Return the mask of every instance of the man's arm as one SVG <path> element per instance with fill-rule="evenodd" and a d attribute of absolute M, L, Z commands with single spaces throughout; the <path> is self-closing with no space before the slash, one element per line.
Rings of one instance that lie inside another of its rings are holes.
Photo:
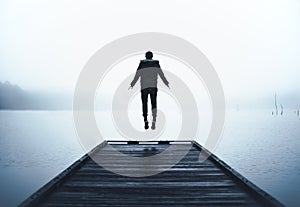
<path fill-rule="evenodd" d="M 161 68 L 160 67 L 159 62 L 157 63 L 158 65 L 158 73 L 160 77 L 164 83 L 165 85 L 169 87 L 169 83 L 164 74 Z"/>
<path fill-rule="evenodd" d="M 139 68 L 141 67 L 141 63 L 140 63 L 138 68 L 135 74 L 134 78 L 130 84 L 130 87 L 133 87 L 136 83 L 138 80 L 140 76 Z"/>

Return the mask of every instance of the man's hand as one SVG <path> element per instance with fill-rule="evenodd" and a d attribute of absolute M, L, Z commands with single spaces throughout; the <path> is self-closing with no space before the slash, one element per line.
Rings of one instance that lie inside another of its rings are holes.
<path fill-rule="evenodd" d="M 133 88 L 131 85 L 130 85 L 128 89 L 129 90 Z"/>

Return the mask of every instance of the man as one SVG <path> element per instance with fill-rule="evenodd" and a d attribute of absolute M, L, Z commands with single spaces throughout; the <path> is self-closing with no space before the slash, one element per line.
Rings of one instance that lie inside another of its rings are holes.
<path fill-rule="evenodd" d="M 149 127 L 149 123 L 147 118 L 148 112 L 147 104 L 148 102 L 148 96 L 149 94 L 151 99 L 152 113 L 153 119 L 151 129 L 155 129 L 156 118 L 157 114 L 157 100 L 156 102 L 157 94 L 157 80 L 158 76 L 156 75 L 159 75 L 166 86 L 169 87 L 169 83 L 165 77 L 163 72 L 160 67 L 159 62 L 158 60 L 153 60 L 153 54 L 151 51 L 147 51 L 145 55 L 146 59 L 140 61 L 140 63 L 137 70 L 134 78 L 130 85 L 129 89 L 133 88 L 133 87 L 139 78 L 141 78 L 140 83 L 141 81 L 141 94 L 144 122 L 145 126 L 143 127 L 147 130 Z"/>

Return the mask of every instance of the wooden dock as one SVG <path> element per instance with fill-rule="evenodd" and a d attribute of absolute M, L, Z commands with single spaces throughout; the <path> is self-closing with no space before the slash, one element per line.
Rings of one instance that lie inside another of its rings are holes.
<path fill-rule="evenodd" d="M 84 207 L 95 206 L 163 206 L 260 206 L 283 206 L 282 204 L 242 176 L 213 154 L 203 162 L 199 162 L 199 153 L 202 149 L 207 152 L 202 146 L 195 142 L 151 142 L 147 143 L 135 142 L 120 142 L 105 141 L 95 148 L 91 153 L 96 156 L 99 152 L 104 153 L 108 156 L 115 151 L 109 150 L 107 145 L 111 145 L 119 151 L 132 156 L 149 156 L 149 153 L 158 153 L 168 148 L 171 144 L 176 145 L 176 150 L 174 150 L 174 154 L 186 144 L 192 145 L 191 149 L 181 161 L 168 170 L 158 174 L 147 177 L 130 177 L 122 176 L 106 170 L 93 161 L 88 155 L 84 156 L 60 174 L 23 202 L 19 206 L 51 206 L 55 207 L 66 206 Z M 123 168 L 132 168 L 131 163 L 125 166 L 117 160 L 111 160 L 115 167 Z"/>

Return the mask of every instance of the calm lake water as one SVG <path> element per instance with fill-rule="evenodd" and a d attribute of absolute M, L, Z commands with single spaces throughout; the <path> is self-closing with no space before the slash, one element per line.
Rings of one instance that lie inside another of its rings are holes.
<path fill-rule="evenodd" d="M 17 205 L 26 198 L 75 161 L 85 153 L 79 143 L 73 125 L 72 112 L 24 111 L 0 111 L 0 184 L 1 188 L 0 197 L 0 206 L 8 207 Z M 295 115 L 293 111 L 289 111 L 282 116 L 272 116 L 269 110 L 248 110 L 246 111 L 231 111 L 227 112 L 225 125 L 222 138 L 214 152 L 218 156 L 239 172 L 261 188 L 269 193 L 287 206 L 297 206 L 300 202 L 300 156 L 300 118 Z"/>

